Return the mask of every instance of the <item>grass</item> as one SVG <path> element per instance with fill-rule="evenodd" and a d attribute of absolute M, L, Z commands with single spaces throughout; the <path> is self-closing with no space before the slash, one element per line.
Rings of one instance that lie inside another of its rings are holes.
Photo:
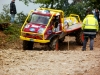
<path fill-rule="evenodd" d="M 6 36 L 7 36 L 6 41 L 8 42 L 13 41 L 19 39 L 21 26 L 14 24 L 13 24 L 8 27 L 3 30 L 5 31 L 3 31 Z"/>

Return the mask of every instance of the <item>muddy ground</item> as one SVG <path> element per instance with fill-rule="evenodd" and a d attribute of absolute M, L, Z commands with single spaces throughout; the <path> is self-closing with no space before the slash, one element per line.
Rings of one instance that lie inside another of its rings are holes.
<path fill-rule="evenodd" d="M 3 41 L 1 45 L 0 43 L 1 50 L 0 48 L 0 75 L 100 75 L 100 36 L 99 34 L 95 40 L 94 45 L 94 50 L 92 51 L 89 50 L 89 43 L 88 41 L 87 47 L 87 51 L 81 51 L 82 47 L 82 46 L 77 45 L 74 39 L 74 38 L 69 37 L 69 48 L 68 45 L 68 37 L 66 37 L 66 38 L 62 44 L 60 46 L 60 50 L 58 51 L 48 50 L 43 47 L 39 46 L 41 45 L 36 44 L 34 50 L 25 50 L 27 51 L 22 50 L 22 43 L 20 39 L 20 41 L 16 41 L 16 43 L 12 42 L 13 43 L 6 43 L 6 45 L 3 45 L 4 42 Z"/>

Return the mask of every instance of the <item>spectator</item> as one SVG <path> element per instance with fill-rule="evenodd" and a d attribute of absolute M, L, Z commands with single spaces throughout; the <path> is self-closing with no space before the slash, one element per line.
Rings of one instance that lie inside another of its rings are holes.
<path fill-rule="evenodd" d="M 90 50 L 93 50 L 94 39 L 96 36 L 96 31 L 97 33 L 99 28 L 98 27 L 98 21 L 97 20 L 91 12 L 89 12 L 85 19 L 84 18 L 82 28 L 84 36 L 83 47 L 82 49 L 83 51 L 86 50 L 86 45 L 88 41 L 88 38 L 90 38 Z"/>
<path fill-rule="evenodd" d="M 11 19 L 11 23 L 14 23 L 15 14 L 17 13 L 16 9 L 15 0 L 12 0 L 10 4 L 10 9 Z"/>
<path fill-rule="evenodd" d="M 95 12 L 95 16 L 99 23 L 99 11 L 96 7 Z"/>
<path fill-rule="evenodd" d="M 85 16 L 87 16 L 91 10 L 89 7 L 88 7 L 86 11 Z"/>

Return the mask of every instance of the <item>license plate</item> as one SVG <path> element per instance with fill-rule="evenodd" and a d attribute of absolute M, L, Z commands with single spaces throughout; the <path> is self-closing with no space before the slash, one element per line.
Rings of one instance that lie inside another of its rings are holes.
<path fill-rule="evenodd" d="M 35 40 L 31 39 L 29 40 L 33 42 Z"/>

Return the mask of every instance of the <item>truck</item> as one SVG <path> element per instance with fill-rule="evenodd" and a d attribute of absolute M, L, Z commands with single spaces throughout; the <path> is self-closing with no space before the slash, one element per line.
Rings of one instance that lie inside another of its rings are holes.
<path fill-rule="evenodd" d="M 79 15 L 74 14 L 70 14 L 68 17 L 64 17 L 64 12 L 61 10 L 54 9 L 44 8 L 39 8 L 35 10 L 31 10 L 28 15 L 24 23 L 21 28 L 21 33 L 20 38 L 23 42 L 23 50 L 32 50 L 34 49 L 34 45 L 36 45 L 33 43 L 39 43 L 41 45 L 46 45 L 49 49 L 54 50 L 58 50 L 59 48 L 59 43 L 62 43 L 64 41 L 65 37 L 69 35 L 69 36 L 73 36 L 76 37 L 76 42 L 80 45 L 82 45 L 83 41 L 83 36 L 81 28 L 82 24 L 81 20 L 80 19 Z"/>

